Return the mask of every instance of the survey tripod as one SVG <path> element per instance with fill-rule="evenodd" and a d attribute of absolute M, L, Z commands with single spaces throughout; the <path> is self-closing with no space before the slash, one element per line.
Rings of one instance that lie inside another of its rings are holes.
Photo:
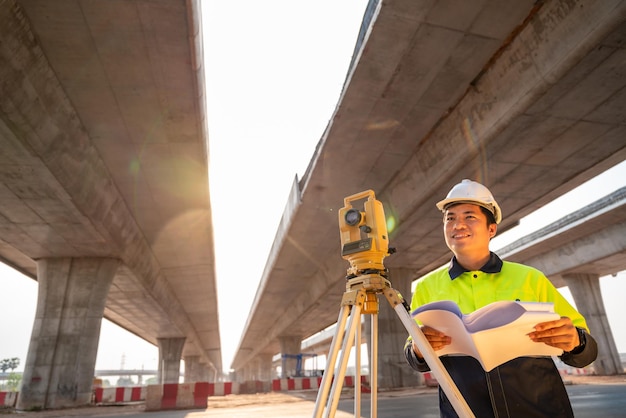
<path fill-rule="evenodd" d="M 371 417 L 376 418 L 377 411 L 378 371 L 378 296 L 383 294 L 394 310 L 423 356 L 429 367 L 460 418 L 474 418 L 473 414 L 430 344 L 415 321 L 410 317 L 408 305 L 399 292 L 392 288 L 387 278 L 388 270 L 384 267 L 383 260 L 387 255 L 394 253 L 395 249 L 389 247 L 387 225 L 382 202 L 376 199 L 373 190 L 367 190 L 344 198 L 344 206 L 338 211 L 338 215 L 341 243 L 341 257 L 350 262 L 346 277 L 346 290 L 343 296 L 335 334 L 331 344 L 324 375 L 321 382 L 314 410 L 314 418 L 334 417 L 343 385 L 349 354 L 355 340 L 356 349 L 355 403 L 354 407 L 355 417 L 360 417 L 361 391 L 360 370 L 361 314 L 371 314 L 370 371 L 371 397 Z M 353 208 L 352 202 L 365 199 L 363 211 Z M 395 219 L 391 219 L 391 224 L 395 225 Z"/>
<path fill-rule="evenodd" d="M 320 385 L 315 405 L 314 418 L 327 417 L 334 417 L 336 412 L 345 376 L 349 355 L 354 342 L 356 342 L 356 368 L 354 398 L 354 417 L 361 417 L 360 411 L 361 401 L 360 351 L 359 347 L 361 339 L 361 314 L 371 314 L 370 373 L 371 396 L 370 401 L 371 418 L 377 417 L 378 330 L 378 296 L 383 294 L 417 345 L 442 389 L 461 418 L 473 418 L 474 415 L 460 393 L 438 357 L 417 324 L 409 315 L 406 302 L 398 291 L 393 288 L 382 272 L 375 272 L 348 279 L 342 301 L 335 334 L 331 343 L 325 372 Z"/>

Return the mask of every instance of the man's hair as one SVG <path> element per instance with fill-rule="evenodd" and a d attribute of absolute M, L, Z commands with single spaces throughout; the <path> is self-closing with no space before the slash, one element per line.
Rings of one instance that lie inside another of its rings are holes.
<path fill-rule="evenodd" d="M 496 224 L 495 218 L 493 213 L 486 208 L 482 206 L 479 206 L 481 211 L 486 215 L 487 221 L 487 226 L 488 226 L 492 224 Z"/>

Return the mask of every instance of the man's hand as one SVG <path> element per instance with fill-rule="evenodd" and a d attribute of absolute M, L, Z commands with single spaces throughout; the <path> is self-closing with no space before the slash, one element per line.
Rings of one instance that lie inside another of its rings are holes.
<path fill-rule="evenodd" d="M 542 342 L 548 345 L 559 348 L 567 352 L 571 351 L 580 345 L 580 342 L 578 333 L 570 318 L 566 317 L 562 317 L 558 320 L 545 322 L 535 325 L 534 331 L 528 334 L 531 339 L 536 342 Z"/>
<path fill-rule="evenodd" d="M 422 332 L 432 347 L 435 351 L 440 350 L 451 343 L 451 338 L 443 333 L 431 327 L 427 326 L 422 326 L 421 329 Z M 414 340 L 412 343 L 412 348 L 419 358 L 423 358 L 423 356 Z"/>

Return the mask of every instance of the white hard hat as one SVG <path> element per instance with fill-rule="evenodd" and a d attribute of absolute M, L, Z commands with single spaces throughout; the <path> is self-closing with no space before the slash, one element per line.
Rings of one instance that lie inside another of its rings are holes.
<path fill-rule="evenodd" d="M 490 191 L 483 185 L 477 182 L 468 179 L 464 179 L 453 187 L 448 194 L 445 199 L 440 201 L 436 205 L 439 210 L 444 211 L 453 203 L 469 203 L 478 205 L 483 207 L 490 211 L 494 216 L 496 223 L 499 224 L 502 218 L 501 210 Z"/>

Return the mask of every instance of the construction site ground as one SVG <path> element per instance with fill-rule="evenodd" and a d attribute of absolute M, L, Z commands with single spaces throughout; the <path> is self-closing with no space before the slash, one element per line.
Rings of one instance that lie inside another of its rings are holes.
<path fill-rule="evenodd" d="M 97 417 L 129 416 L 145 413 L 145 417 L 167 417 L 196 418 L 213 417 L 220 418 L 255 417 L 288 418 L 310 417 L 317 397 L 317 390 L 305 390 L 301 391 L 275 392 L 243 395 L 232 395 L 209 397 L 208 408 L 204 410 L 145 412 L 145 406 L 142 402 L 128 405 L 98 406 L 59 410 L 28 412 L 5 410 L 0 410 L 0 415 L 5 415 L 23 418 Z M 595 384 L 610 385 L 626 385 L 626 374 L 611 376 L 576 375 L 563 377 L 566 385 L 591 385 Z M 380 392 L 378 398 L 389 397 L 416 396 L 423 394 L 433 394 L 437 391 L 437 387 L 417 387 L 398 390 Z M 342 418 L 353 417 L 353 414 L 337 411 L 335 418 Z M 353 390 L 344 390 L 341 398 L 354 398 Z"/>

